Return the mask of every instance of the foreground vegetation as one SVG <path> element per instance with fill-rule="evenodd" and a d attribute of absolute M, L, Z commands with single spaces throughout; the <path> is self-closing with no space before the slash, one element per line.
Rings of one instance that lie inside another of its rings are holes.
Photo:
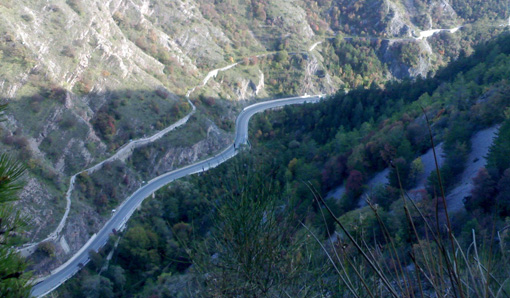
<path fill-rule="evenodd" d="M 437 296 L 460 297 L 505 297 L 510 291 L 508 267 L 508 213 L 510 153 L 508 84 L 510 56 L 510 38 L 506 35 L 482 46 L 472 56 L 459 59 L 432 78 L 388 84 L 383 88 L 357 89 L 347 94 L 340 92 L 321 104 L 287 108 L 258 116 L 251 128 L 252 149 L 249 153 L 199 176 L 188 177 L 157 193 L 134 218 L 126 232 L 115 236 L 103 252 L 91 255 L 91 264 L 60 290 L 60 294 L 80 297 L 151 296 L 156 297 L 265 296 L 414 297 Z M 476 179 L 473 194 L 465 199 L 466 211 L 448 215 L 444 194 L 454 186 L 465 165 L 473 132 L 503 122 L 498 137 L 491 147 L 486 170 L 481 170 Z M 429 180 L 427 188 L 414 193 L 412 201 L 405 190 L 413 187 L 420 166 L 415 158 L 431 147 L 429 128 L 436 143 L 443 142 L 445 163 Z M 377 190 L 370 199 L 369 206 L 355 210 L 367 178 L 388 166 L 391 166 L 390 184 Z M 329 190 L 345 181 L 347 190 L 342 200 L 321 199 Z M 109 262 L 106 257 L 116 242 L 118 246 Z"/>
<path fill-rule="evenodd" d="M 0 296 L 8 298 L 26 297 L 30 294 L 31 285 L 30 281 L 31 273 L 26 271 L 27 264 L 25 259 L 20 256 L 12 247 L 20 244 L 20 235 L 23 230 L 25 220 L 16 209 L 14 205 L 18 199 L 17 193 L 23 186 L 22 179 L 25 169 L 19 162 L 5 153 L 1 153 L 0 156 Z M 0 121 L 4 120 L 4 112 L 7 106 L 3 103 L 0 107 Z"/>

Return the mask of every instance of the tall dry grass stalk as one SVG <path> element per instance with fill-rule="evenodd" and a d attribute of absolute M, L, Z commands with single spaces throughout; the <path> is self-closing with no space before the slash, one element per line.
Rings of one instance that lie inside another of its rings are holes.
<path fill-rule="evenodd" d="M 335 215 L 316 189 L 310 183 L 308 185 L 318 203 L 323 206 L 321 210 L 324 223 L 326 223 L 324 211 L 331 216 L 342 231 L 344 241 L 354 247 L 354 253 L 342 248 L 328 247 L 321 244 L 322 249 L 346 288 L 342 296 L 365 297 L 455 297 L 463 298 L 480 297 L 488 298 L 509 297 L 508 267 L 510 262 L 502 233 L 493 228 L 487 243 L 480 243 L 472 229 L 472 241 L 468 247 L 462 247 L 454 234 L 445 195 L 435 150 L 433 150 L 437 174 L 439 178 L 439 196 L 435 196 L 435 218 L 429 219 L 414 200 L 406 193 L 401 184 L 398 168 L 396 168 L 406 221 L 414 241 L 405 245 L 398 246 L 380 213 L 378 206 L 367 200 L 381 230 L 384 241 L 377 241 L 374 236 L 374 243 L 370 243 L 348 230 L 344 223 Z M 435 148 L 430 125 L 428 126 L 432 148 Z M 499 246 L 494 245 L 495 240 L 499 240 Z M 305 226 L 318 242 L 317 237 Z M 418 225 L 423 229 L 418 230 Z"/>

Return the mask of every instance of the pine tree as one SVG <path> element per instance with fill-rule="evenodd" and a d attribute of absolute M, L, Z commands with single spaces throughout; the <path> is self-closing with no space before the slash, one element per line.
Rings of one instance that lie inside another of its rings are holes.
<path fill-rule="evenodd" d="M 23 186 L 20 180 L 24 172 L 25 168 L 17 161 L 13 159 L 6 154 L 0 154 L 0 297 L 11 297 L 16 298 L 29 296 L 31 287 L 29 280 L 31 274 L 26 271 L 26 262 L 16 251 L 13 247 L 15 244 L 17 234 L 23 226 L 23 220 L 20 212 L 16 210 L 12 203 L 18 200 L 17 193 Z M 0 105 L 0 114 L 5 111 L 7 105 Z"/>
<path fill-rule="evenodd" d="M 492 169 L 497 169 L 499 175 L 502 175 L 505 170 L 510 167 L 510 119 L 505 121 L 499 130 L 497 137 L 494 142 L 490 147 L 489 152 L 487 164 L 487 168 Z"/>
<path fill-rule="evenodd" d="M 211 232 L 211 240 L 196 249 L 192 255 L 193 269 L 197 274 L 201 294 L 196 296 L 215 297 L 306 297 L 315 290 L 323 268 L 311 263 L 317 259 L 305 255 L 316 248 L 315 243 L 298 229 L 299 224 L 298 215 L 285 209 L 280 200 L 283 194 L 273 176 L 260 174 L 257 170 L 253 171 L 253 159 L 247 156 L 242 156 L 231 169 L 223 185 L 226 195 L 221 202 L 216 200 L 215 224 Z M 307 281 L 306 285 L 301 284 L 303 280 Z"/>

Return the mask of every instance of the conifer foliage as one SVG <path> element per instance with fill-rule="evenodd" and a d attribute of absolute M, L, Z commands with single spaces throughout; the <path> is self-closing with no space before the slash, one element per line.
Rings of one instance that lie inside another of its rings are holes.
<path fill-rule="evenodd" d="M 29 296 L 31 287 L 29 281 L 30 275 L 26 270 L 26 262 L 16 251 L 13 247 L 18 239 L 18 234 L 23 224 L 23 219 L 19 212 L 14 208 L 13 203 L 19 198 L 15 195 L 22 187 L 21 178 L 25 169 L 20 163 L 4 153 L 0 155 L 0 297 L 11 297 L 16 298 Z M 5 111 L 7 105 L 0 105 L 0 114 Z"/>

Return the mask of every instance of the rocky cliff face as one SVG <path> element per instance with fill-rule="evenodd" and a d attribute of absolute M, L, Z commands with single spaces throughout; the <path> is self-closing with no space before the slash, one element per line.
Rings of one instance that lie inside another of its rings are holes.
<path fill-rule="evenodd" d="M 470 1 L 420 0 L 321 1 L 293 0 L 212 1 L 204 0 L 57 0 L 53 1 L 1 0 L 0 8 L 0 96 L 10 103 L 8 119 L 2 124 L 0 150 L 12 152 L 27 163 L 29 171 L 20 206 L 30 219 L 27 241 L 42 239 L 57 226 L 65 208 L 65 196 L 71 176 L 110 156 L 120 147 L 131 140 L 152 134 L 175 122 L 191 111 L 187 96 L 198 106 L 198 116 L 183 130 L 174 132 L 122 161 L 124 185 L 109 195 L 110 201 L 99 207 L 101 200 L 84 196 L 90 188 L 80 186 L 73 197 L 72 218 L 57 246 L 70 253 L 80 247 L 108 216 L 105 208 L 119 202 L 144 180 L 171 169 L 197 160 L 222 148 L 230 139 L 235 111 L 248 100 L 276 96 L 280 94 L 329 93 L 346 86 L 345 68 L 355 69 L 349 84 L 358 86 L 427 74 L 443 62 L 456 57 L 460 52 L 444 52 L 442 42 L 452 36 L 438 37 L 431 44 L 426 40 L 415 40 L 421 30 L 452 27 L 476 21 L 475 13 L 466 9 Z M 368 52 L 381 64 L 380 75 L 365 74 L 349 59 L 349 67 L 328 52 L 336 36 L 342 35 L 347 43 L 361 36 L 368 44 L 360 47 L 354 43 L 356 61 L 364 61 Z M 469 38 L 461 33 L 455 44 L 471 45 Z M 99 171 L 91 179 L 119 182 L 114 179 L 105 179 Z M 344 70 L 337 73 L 330 65 L 342 64 Z M 487 8 L 488 17 L 501 17 Z M 98 189 L 97 196 L 105 193 Z"/>

